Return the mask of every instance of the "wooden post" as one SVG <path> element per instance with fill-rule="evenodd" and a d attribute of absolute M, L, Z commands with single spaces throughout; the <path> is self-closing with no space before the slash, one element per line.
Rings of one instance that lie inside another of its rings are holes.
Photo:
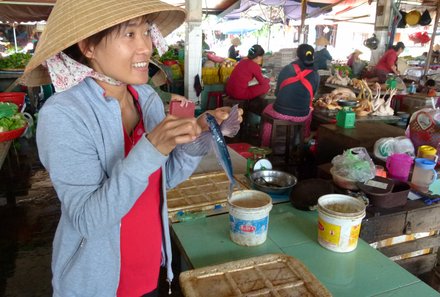
<path fill-rule="evenodd" d="M 431 38 L 430 45 L 427 58 L 426 59 L 424 71 L 424 75 L 427 75 L 431 62 L 433 47 L 435 40 L 436 33 L 438 25 L 440 14 L 440 1 L 437 1 L 437 7 L 435 21 L 433 29 L 432 37 Z"/>
<path fill-rule="evenodd" d="M 299 43 L 304 43 L 305 38 L 304 34 L 305 34 L 304 26 L 305 28 L 305 21 L 307 13 L 307 0 L 302 0 L 301 3 L 301 21 L 299 33 Z"/>

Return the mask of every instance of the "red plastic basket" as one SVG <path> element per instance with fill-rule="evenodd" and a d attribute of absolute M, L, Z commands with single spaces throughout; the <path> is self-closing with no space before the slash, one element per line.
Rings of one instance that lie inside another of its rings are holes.
<path fill-rule="evenodd" d="M 19 110 L 21 109 L 25 101 L 25 99 L 26 93 L 22 92 L 1 92 L 0 95 L 0 102 L 10 102 L 15 104 L 18 105 Z"/>
<path fill-rule="evenodd" d="M 238 153 L 245 158 L 249 158 L 253 156 L 254 155 L 247 150 L 251 147 L 252 147 L 250 144 L 246 143 L 232 143 L 227 145 Z"/>
<path fill-rule="evenodd" d="M 4 132 L 0 132 L 0 142 L 2 142 L 12 140 L 17 138 L 21 136 L 24 132 L 27 126 L 26 124 L 25 126 L 14 130 Z"/>

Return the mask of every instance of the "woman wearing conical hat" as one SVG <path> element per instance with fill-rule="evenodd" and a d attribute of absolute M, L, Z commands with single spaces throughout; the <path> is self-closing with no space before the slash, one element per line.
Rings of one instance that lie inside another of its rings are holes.
<path fill-rule="evenodd" d="M 316 47 L 315 53 L 314 56 L 315 61 L 314 63 L 316 68 L 319 69 L 328 69 L 328 67 L 327 63 L 332 60 L 332 57 L 327 48 L 327 46 L 329 42 L 326 38 L 321 36 L 321 37 L 317 39 L 315 43 Z"/>
<path fill-rule="evenodd" d="M 348 56 L 347 65 L 348 66 L 352 69 L 352 72 L 354 77 L 358 77 L 359 76 L 366 65 L 359 57 L 362 53 L 360 50 L 357 49 Z"/>
<path fill-rule="evenodd" d="M 160 53 L 165 50 L 161 33 L 167 35 L 185 20 L 185 10 L 154 0 L 58 0 L 52 11 L 35 53 L 25 70 L 23 81 L 28 85 L 54 83 L 57 93 L 47 100 L 40 112 L 37 133 L 37 142 L 40 160 L 48 171 L 61 203 L 61 216 L 53 243 L 52 272 L 53 295 L 62 297 L 79 296 L 157 296 L 160 265 L 166 266 L 168 282 L 172 281 L 170 237 L 167 212 L 166 191 L 189 177 L 207 151 L 199 147 L 193 142 L 202 131 L 207 129 L 205 118 L 182 118 L 166 115 L 160 98 L 147 83 L 149 62 L 154 44 Z M 229 108 L 211 111 L 220 123 L 229 116 Z M 237 115 L 237 122 L 241 121 L 241 116 Z"/>
<path fill-rule="evenodd" d="M 235 59 L 235 60 L 239 59 L 239 52 L 236 48 L 240 45 L 241 45 L 241 40 L 237 37 L 236 37 L 231 40 L 231 45 L 228 50 L 228 58 Z"/>

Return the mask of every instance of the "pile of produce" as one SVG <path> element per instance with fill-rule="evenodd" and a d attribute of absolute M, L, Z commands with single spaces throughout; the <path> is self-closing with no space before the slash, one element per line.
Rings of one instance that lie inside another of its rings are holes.
<path fill-rule="evenodd" d="M 351 68 L 347 66 L 343 65 L 333 65 L 333 71 L 331 71 L 335 74 L 329 76 L 326 81 L 326 83 L 339 85 L 346 86 L 353 84 L 350 78 L 351 74 Z"/>
<path fill-rule="evenodd" d="M 0 69 L 24 69 L 27 64 L 32 56 L 30 55 L 32 54 L 24 53 L 15 53 L 0 59 Z"/>
<path fill-rule="evenodd" d="M 21 128 L 25 126 L 27 122 L 23 114 L 18 112 L 18 108 L 17 104 L 0 102 L 0 133 L 15 130 Z"/>

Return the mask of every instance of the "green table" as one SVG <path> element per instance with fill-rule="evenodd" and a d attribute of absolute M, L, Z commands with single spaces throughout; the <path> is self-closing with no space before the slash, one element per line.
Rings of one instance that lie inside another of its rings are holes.
<path fill-rule="evenodd" d="M 270 214 L 268 237 L 264 244 L 254 247 L 243 247 L 232 242 L 229 237 L 229 223 L 228 214 L 218 215 L 191 221 L 172 224 L 172 233 L 181 253 L 188 263 L 189 267 L 197 268 L 272 253 L 283 253 L 295 257 L 304 263 L 308 268 L 331 292 L 335 297 L 390 296 L 412 296 L 440 296 L 440 294 L 363 241 L 359 241 L 357 249 L 350 253 L 341 254 L 330 251 L 320 246 L 317 240 L 317 213 L 300 211 L 292 207 L 290 203 L 283 203 L 274 206 Z"/>

